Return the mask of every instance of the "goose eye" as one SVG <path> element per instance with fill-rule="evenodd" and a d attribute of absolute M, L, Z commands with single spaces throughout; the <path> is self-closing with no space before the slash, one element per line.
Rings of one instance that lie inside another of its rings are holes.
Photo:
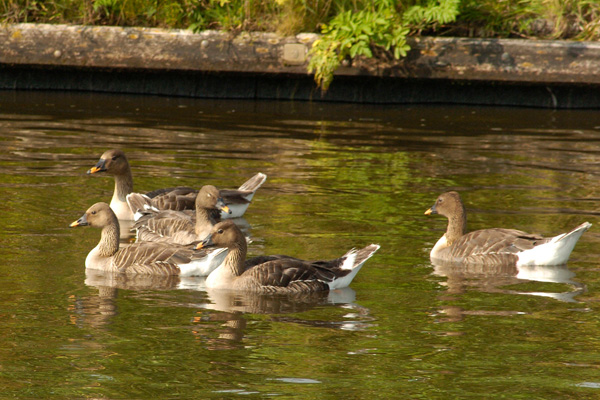
<path fill-rule="evenodd" d="M 114 162 L 118 157 L 117 156 L 113 156 L 112 159 Z"/>
<path fill-rule="evenodd" d="M 94 215 L 98 212 L 95 211 L 92 211 L 91 214 Z"/>
<path fill-rule="evenodd" d="M 217 232 L 217 233 L 222 234 L 223 233 L 223 229 L 219 229 Z"/>

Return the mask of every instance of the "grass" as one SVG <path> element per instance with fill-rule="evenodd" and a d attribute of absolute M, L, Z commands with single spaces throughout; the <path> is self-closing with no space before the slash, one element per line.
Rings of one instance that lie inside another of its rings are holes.
<path fill-rule="evenodd" d="M 287 34 L 303 32 L 320 32 L 322 27 L 344 12 L 356 13 L 372 10 L 392 10 L 403 18 L 403 23 L 413 35 L 418 33 L 475 37 L 519 37 L 553 39 L 600 39 L 600 0 L 404 0 L 400 1 L 380 0 L 371 1 L 325 0 L 281 0 L 269 1 L 245 0 L 0 0 L 0 22 L 13 23 L 25 22 L 158 27 L 202 30 L 209 29 L 271 31 Z M 458 12 L 455 17 L 452 10 L 456 6 Z"/>
<path fill-rule="evenodd" d="M 517 37 L 526 38 L 592 40 L 600 38 L 600 3 L 596 0 L 516 0 L 490 1 L 466 0 L 462 2 L 460 15 L 453 28 L 456 34 L 463 36 L 482 37 Z"/>

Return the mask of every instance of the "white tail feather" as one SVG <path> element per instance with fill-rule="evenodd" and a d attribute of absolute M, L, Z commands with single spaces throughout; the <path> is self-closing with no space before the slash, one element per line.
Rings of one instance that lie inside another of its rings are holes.
<path fill-rule="evenodd" d="M 252 191 L 249 194 L 244 196 L 247 201 L 251 201 L 253 197 L 256 192 L 262 185 L 266 181 L 267 177 L 264 173 L 258 173 L 248 180 L 239 187 L 238 190 L 245 191 Z M 221 210 L 221 219 L 236 218 L 242 217 L 246 211 L 250 203 L 246 203 L 244 204 L 229 204 L 230 211 L 229 215 Z"/>
<path fill-rule="evenodd" d="M 373 256 L 373 255 L 381 246 L 377 244 L 372 244 L 360 250 L 352 249 L 343 256 L 345 259 L 340 269 L 351 270 L 351 272 L 344 276 L 333 280 L 334 281 L 328 283 L 330 290 L 340 289 L 349 286 L 352 281 L 366 261 Z"/>
<path fill-rule="evenodd" d="M 591 223 L 585 222 L 569 232 L 558 235 L 548 242 L 535 247 L 532 249 L 517 253 L 518 257 L 517 266 L 532 265 L 561 265 L 566 264 L 574 247 L 584 232 L 591 228 Z"/>

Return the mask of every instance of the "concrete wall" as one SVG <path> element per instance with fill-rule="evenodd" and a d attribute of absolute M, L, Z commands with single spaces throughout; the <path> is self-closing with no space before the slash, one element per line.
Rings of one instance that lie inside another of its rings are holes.
<path fill-rule="evenodd" d="M 323 95 L 306 71 L 308 49 L 318 36 L 313 34 L 302 34 L 291 37 L 281 37 L 271 33 L 233 34 L 208 30 L 197 34 L 182 30 L 31 24 L 0 25 L 0 89 L 33 90 L 75 90 L 217 98 L 234 98 L 391 103 L 441 103 L 507 105 L 564 108 L 600 108 L 600 43 L 583 42 L 447 38 L 416 38 L 411 41 L 412 49 L 405 59 L 386 62 L 359 60 L 340 68 L 329 91 Z"/>

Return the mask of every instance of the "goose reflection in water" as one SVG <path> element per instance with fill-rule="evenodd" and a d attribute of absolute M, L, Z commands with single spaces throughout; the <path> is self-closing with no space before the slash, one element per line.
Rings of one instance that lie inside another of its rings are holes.
<path fill-rule="evenodd" d="M 177 289 L 181 283 L 181 279 L 177 276 L 158 276 L 146 274 L 121 274 L 105 272 L 99 270 L 85 269 L 86 276 L 85 285 L 98 289 L 97 295 L 81 296 L 71 296 L 69 308 L 71 322 L 77 326 L 88 325 L 94 328 L 101 329 L 110 324 L 119 311 L 116 300 L 119 296 L 119 290 L 132 290 L 136 291 L 155 290 L 166 290 Z"/>
<path fill-rule="evenodd" d="M 334 290 L 327 292 L 311 292 L 288 294 L 265 294 L 243 291 L 205 289 L 209 302 L 197 305 L 203 309 L 198 310 L 193 320 L 194 326 L 191 331 L 197 338 L 203 338 L 208 349 L 215 350 L 229 349 L 236 346 L 242 341 L 247 322 L 246 315 L 251 314 L 265 314 L 270 316 L 270 321 L 290 323 L 311 326 L 347 330 L 363 330 L 370 326 L 371 319 L 368 309 L 354 304 L 355 296 L 354 289 L 348 288 Z M 302 318 L 301 313 L 327 306 L 336 306 L 343 309 L 345 313 L 341 321 Z M 220 322 L 220 328 L 216 337 L 214 335 L 214 322 Z"/>
<path fill-rule="evenodd" d="M 98 289 L 98 295 L 86 298 L 78 318 L 91 326 L 98 328 L 107 325 L 118 312 L 116 300 L 119 295 L 119 290 L 148 291 L 153 302 L 161 301 L 163 305 L 171 307 L 188 307 L 198 309 L 191 319 L 190 330 L 194 336 L 203 341 L 209 349 L 220 349 L 237 347 L 243 338 L 247 322 L 246 314 L 268 314 L 275 321 L 346 330 L 364 330 L 370 327 L 374 318 L 370 316 L 369 309 L 355 304 L 356 292 L 348 287 L 331 291 L 273 295 L 239 291 L 207 289 L 204 284 L 205 277 L 154 276 L 150 275 L 126 275 L 86 269 L 85 285 Z M 302 318 L 301 313 L 323 307 L 332 306 L 343 310 L 343 316 L 339 319 L 318 320 Z M 166 290 L 187 291 L 191 296 L 183 303 L 180 296 L 174 295 L 171 302 L 169 295 L 158 299 L 153 295 L 158 291 Z"/>
<path fill-rule="evenodd" d="M 305 292 L 285 294 L 262 294 L 253 292 L 217 289 L 206 289 L 210 303 L 202 306 L 205 308 L 218 311 L 252 313 L 259 314 L 282 314 L 304 312 L 319 306 L 324 305 L 350 304 L 355 301 L 355 291 L 347 286 L 346 288 L 328 291 L 314 292 Z"/>
<path fill-rule="evenodd" d="M 448 278 L 442 285 L 448 288 L 447 294 L 457 294 L 464 293 L 467 287 L 473 287 L 485 292 L 539 296 L 553 298 L 560 301 L 569 302 L 575 302 L 575 297 L 585 292 L 585 286 L 573 280 L 575 273 L 568 269 L 567 265 L 544 266 L 540 265 L 527 266 L 503 265 L 492 266 L 486 265 L 451 263 L 435 262 L 433 274 L 439 276 Z M 521 284 L 527 282 L 558 283 L 567 285 L 572 289 L 562 292 L 530 292 L 506 289 L 504 286 Z"/>

